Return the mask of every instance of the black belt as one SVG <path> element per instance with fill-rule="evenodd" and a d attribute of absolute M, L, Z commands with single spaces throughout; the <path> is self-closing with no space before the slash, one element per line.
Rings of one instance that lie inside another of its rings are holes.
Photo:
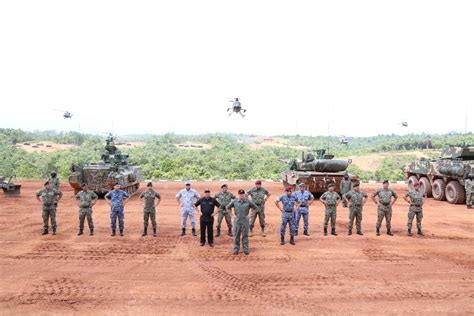
<path fill-rule="evenodd" d="M 286 213 L 293 213 L 293 211 L 283 211 Z"/>
<path fill-rule="evenodd" d="M 303 208 L 307 208 L 309 206 L 307 205 L 300 205 L 299 207 Z"/>
<path fill-rule="evenodd" d="M 421 207 L 422 205 L 409 204 L 411 205 L 409 206 L 416 207 Z"/>
<path fill-rule="evenodd" d="M 380 203 L 384 206 L 390 206 L 392 204 L 390 203 L 386 204 L 382 203 Z"/>

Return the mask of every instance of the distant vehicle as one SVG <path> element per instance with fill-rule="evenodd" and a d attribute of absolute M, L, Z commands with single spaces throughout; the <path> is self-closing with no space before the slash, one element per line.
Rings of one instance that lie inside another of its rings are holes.
<path fill-rule="evenodd" d="M 443 150 L 440 157 L 436 159 L 428 159 L 424 158 L 416 160 L 405 166 L 403 169 L 408 180 L 408 186 L 412 188 L 414 182 L 419 182 L 421 187 L 429 196 L 441 201 L 446 200 L 452 204 L 460 204 L 465 203 L 466 198 L 464 184 L 465 179 L 469 176 L 474 174 L 474 146 L 461 145 L 448 147 Z"/>
<path fill-rule="evenodd" d="M 0 176 L 0 185 L 5 195 L 14 196 L 20 195 L 21 185 L 17 185 L 12 182 L 12 177 L 10 177 L 7 181 L 5 176 Z"/>
<path fill-rule="evenodd" d="M 243 109 L 239 100 L 239 98 L 235 98 L 232 100 L 230 100 L 228 101 L 233 103 L 232 107 L 228 108 L 227 111 L 227 112 L 231 112 L 229 114 L 229 116 L 233 114 L 233 113 L 237 113 L 241 115 L 242 117 L 246 117 L 245 116 L 246 109 Z"/>
<path fill-rule="evenodd" d="M 74 116 L 73 115 L 71 112 L 63 110 L 56 109 L 55 111 L 63 112 L 63 118 L 66 119 L 70 119 Z"/>

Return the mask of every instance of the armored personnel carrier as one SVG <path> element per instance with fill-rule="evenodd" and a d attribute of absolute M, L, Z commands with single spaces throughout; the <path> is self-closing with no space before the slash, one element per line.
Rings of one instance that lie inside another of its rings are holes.
<path fill-rule="evenodd" d="M 91 163 L 83 165 L 73 165 L 71 169 L 72 173 L 69 177 L 69 183 L 74 190 L 75 194 L 82 190 L 82 183 L 88 183 L 89 189 L 94 191 L 100 196 L 104 195 L 113 188 L 116 183 L 120 184 L 123 190 L 131 194 L 135 193 L 138 189 L 143 177 L 139 166 L 132 166 L 128 165 L 128 161 L 129 155 L 120 151 L 115 145 L 113 136 L 109 135 L 106 140 L 106 144 L 105 149 L 101 157 L 102 161 L 98 163 Z"/>
<path fill-rule="evenodd" d="M 339 192 L 339 185 L 345 174 L 348 167 L 352 161 L 350 160 L 333 160 L 334 156 L 327 154 L 325 149 L 320 149 L 315 151 L 316 155 L 309 153 L 306 156 L 303 151 L 301 162 L 294 160 L 289 163 L 289 170 L 282 173 L 282 178 L 284 186 L 286 187 L 290 186 L 294 188 L 300 183 L 304 183 L 313 195 L 318 195 L 327 191 L 328 184 L 332 183 L 336 184 L 336 191 Z M 350 179 L 354 182 L 360 181 L 360 177 L 349 174 Z"/>
<path fill-rule="evenodd" d="M 474 175 L 474 146 L 461 145 L 448 147 L 443 150 L 440 157 L 436 159 L 429 159 L 423 158 L 412 162 L 403 168 L 407 178 L 410 189 L 415 181 L 419 182 L 421 187 L 429 196 L 441 201 L 446 200 L 452 204 L 460 204 L 465 203 L 466 198 L 464 184 L 466 177 Z"/>

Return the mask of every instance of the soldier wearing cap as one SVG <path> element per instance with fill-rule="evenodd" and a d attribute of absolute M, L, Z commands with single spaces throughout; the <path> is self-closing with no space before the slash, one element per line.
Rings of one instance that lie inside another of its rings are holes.
<path fill-rule="evenodd" d="M 422 231 L 423 207 L 424 201 L 427 195 L 423 190 L 420 190 L 419 182 L 415 182 L 413 185 L 413 189 L 409 190 L 405 195 L 404 200 L 410 204 L 408 215 L 408 220 L 407 224 L 408 232 L 408 236 L 412 236 L 412 225 L 414 217 L 416 216 L 417 227 L 419 235 L 424 236 L 424 234 Z"/>
<path fill-rule="evenodd" d="M 94 226 L 92 216 L 92 208 L 96 203 L 98 199 L 98 195 L 94 192 L 89 190 L 88 185 L 84 183 L 82 186 L 82 191 L 76 194 L 75 198 L 78 204 L 79 208 L 79 229 L 78 236 L 83 235 L 84 225 L 85 218 L 87 217 L 88 226 L 90 231 L 90 235 L 93 236 L 94 234 Z"/>
<path fill-rule="evenodd" d="M 156 210 L 161 201 L 161 197 L 159 193 L 153 190 L 153 186 L 152 182 L 147 182 L 147 190 L 141 193 L 140 198 L 142 200 L 144 200 L 144 230 L 142 236 L 147 236 L 147 230 L 149 219 L 151 221 L 153 229 L 153 237 L 157 236 Z"/>
<path fill-rule="evenodd" d="M 50 184 L 51 188 L 56 190 L 59 191 L 60 187 L 60 181 L 58 177 L 57 178 L 57 173 L 56 171 L 52 171 L 50 174 L 50 179 L 49 177 L 48 181 Z M 58 206 L 58 202 L 56 200 L 55 204 L 56 210 Z"/>
<path fill-rule="evenodd" d="M 255 223 L 258 214 L 259 221 L 261 228 L 261 236 L 265 237 L 265 212 L 264 214 L 265 208 L 265 204 L 268 199 L 271 195 L 269 191 L 262 187 L 262 182 L 259 180 L 255 182 L 255 187 L 251 189 L 246 194 L 251 197 L 252 202 L 258 207 L 256 212 L 252 212 L 252 217 L 250 223 L 250 236 L 253 236 L 253 230 Z"/>
<path fill-rule="evenodd" d="M 340 182 L 340 192 L 343 197 L 346 193 L 348 193 L 352 188 L 352 182 L 347 172 L 345 172 L 344 175 L 343 179 Z M 344 208 L 347 207 L 347 202 L 344 198 L 342 201 L 342 203 Z"/>
<path fill-rule="evenodd" d="M 217 193 L 214 197 L 221 205 L 219 208 L 218 212 L 217 227 L 216 225 L 217 230 L 216 237 L 219 237 L 221 233 L 221 224 L 223 219 L 225 218 L 226 223 L 228 227 L 228 236 L 232 237 L 232 223 L 230 214 L 226 207 L 230 202 L 236 198 L 232 192 L 228 191 L 228 185 L 224 183 L 221 187 L 221 192 Z"/>
<path fill-rule="evenodd" d="M 111 218 L 111 229 L 112 231 L 111 236 L 116 236 L 116 229 L 117 217 L 119 222 L 119 226 L 120 236 L 124 236 L 124 216 L 125 206 L 128 202 L 131 196 L 125 191 L 121 189 L 121 185 L 118 183 L 116 183 L 113 190 L 109 191 L 104 197 L 105 201 L 111 206 L 110 220 Z"/>
<path fill-rule="evenodd" d="M 339 195 L 335 190 L 335 184 L 331 182 L 328 186 L 328 190 L 320 198 L 320 200 L 325 206 L 324 231 L 324 235 L 327 236 L 327 230 L 329 219 L 331 219 L 331 234 L 337 237 L 336 228 L 337 206 L 341 203 L 341 199 Z"/>
<path fill-rule="evenodd" d="M 360 183 L 355 183 L 352 190 L 343 195 L 343 199 L 345 200 L 349 207 L 349 216 L 348 231 L 348 235 L 352 235 L 352 231 L 354 220 L 356 218 L 356 227 L 358 235 L 363 235 L 361 227 L 363 206 L 366 202 L 368 198 L 367 193 L 360 190 Z"/>
<path fill-rule="evenodd" d="M 48 224 L 50 219 L 53 233 L 51 234 L 56 235 L 57 226 L 56 219 L 56 207 L 57 203 L 63 196 L 62 192 L 55 189 L 51 187 L 50 183 L 48 181 L 44 183 L 44 188 L 40 190 L 36 193 L 36 198 L 42 205 L 43 230 L 42 236 L 48 234 L 48 228 L 49 230 Z"/>
<path fill-rule="evenodd" d="M 219 208 L 221 205 L 215 198 L 211 197 L 210 193 L 210 189 L 205 189 L 203 197 L 196 201 L 195 206 L 200 209 L 201 216 L 200 217 L 200 235 L 201 233 L 200 245 L 203 246 L 205 245 L 206 237 L 206 229 L 207 231 L 208 243 L 210 247 L 213 247 L 214 240 L 213 239 L 213 230 L 214 216 L 216 215 L 215 208 Z"/>
<path fill-rule="evenodd" d="M 387 233 L 389 236 L 393 236 L 391 229 L 392 207 L 398 199 L 396 192 L 389 188 L 389 181 L 384 179 L 383 184 L 383 188 L 378 190 L 372 194 L 372 200 L 377 204 L 378 208 L 378 217 L 376 225 L 376 235 L 380 237 L 380 228 L 384 217 L 386 221 Z"/>
<path fill-rule="evenodd" d="M 295 215 L 295 236 L 298 236 L 299 225 L 301 217 L 303 217 L 304 223 L 304 230 L 303 234 L 306 236 L 309 236 L 308 230 L 309 226 L 309 206 L 313 203 L 314 199 L 313 195 L 305 189 L 305 184 L 300 182 L 299 186 L 299 190 L 293 193 L 293 195 L 299 203 Z"/>
<path fill-rule="evenodd" d="M 191 222 L 192 234 L 194 236 L 196 236 L 195 225 L 195 203 L 200 197 L 199 193 L 195 190 L 191 188 L 191 184 L 188 180 L 185 184 L 185 188 L 179 191 L 176 195 L 176 201 L 180 204 L 181 208 L 181 221 L 182 231 L 181 236 L 184 236 L 186 232 L 186 226 L 187 218 L 189 217 Z"/>
<path fill-rule="evenodd" d="M 249 241 L 248 237 L 249 233 L 249 220 L 258 208 L 258 206 L 252 201 L 248 200 L 245 192 L 242 188 L 238 192 L 238 198 L 234 199 L 226 208 L 229 210 L 234 209 L 234 248 L 233 246 L 234 255 L 238 254 L 240 250 L 240 244 L 242 240 L 243 251 L 245 255 L 248 255 L 250 251 L 249 246 Z M 253 212 L 250 212 L 250 209 L 253 209 Z"/>
<path fill-rule="evenodd" d="M 284 246 L 285 242 L 286 226 L 289 225 L 290 235 L 290 244 L 295 245 L 294 237 L 295 235 L 295 217 L 294 215 L 297 208 L 299 207 L 300 203 L 296 197 L 292 193 L 291 187 L 285 188 L 286 194 L 280 196 L 275 202 L 275 204 L 282 214 L 281 230 L 280 231 L 281 236 L 281 240 L 280 244 Z"/>

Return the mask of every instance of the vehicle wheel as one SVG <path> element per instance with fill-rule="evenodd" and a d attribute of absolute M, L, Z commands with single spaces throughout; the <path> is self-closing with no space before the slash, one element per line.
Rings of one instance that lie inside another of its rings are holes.
<path fill-rule="evenodd" d="M 445 182 L 441 179 L 437 179 L 433 182 L 432 189 L 432 194 L 434 199 L 441 201 L 446 200 L 446 186 Z"/>
<path fill-rule="evenodd" d="M 454 204 L 461 204 L 465 203 L 466 198 L 465 191 L 463 187 L 459 182 L 454 180 L 454 181 L 449 182 L 446 187 L 446 197 L 449 203 Z"/>
<path fill-rule="evenodd" d="M 432 186 L 428 178 L 427 177 L 423 177 L 419 179 L 420 185 L 420 189 L 421 189 L 426 193 L 428 197 L 432 197 Z"/>
<path fill-rule="evenodd" d="M 418 182 L 418 178 L 414 175 L 413 175 L 409 177 L 408 180 L 408 187 L 409 189 L 413 189 L 413 183 Z"/>

